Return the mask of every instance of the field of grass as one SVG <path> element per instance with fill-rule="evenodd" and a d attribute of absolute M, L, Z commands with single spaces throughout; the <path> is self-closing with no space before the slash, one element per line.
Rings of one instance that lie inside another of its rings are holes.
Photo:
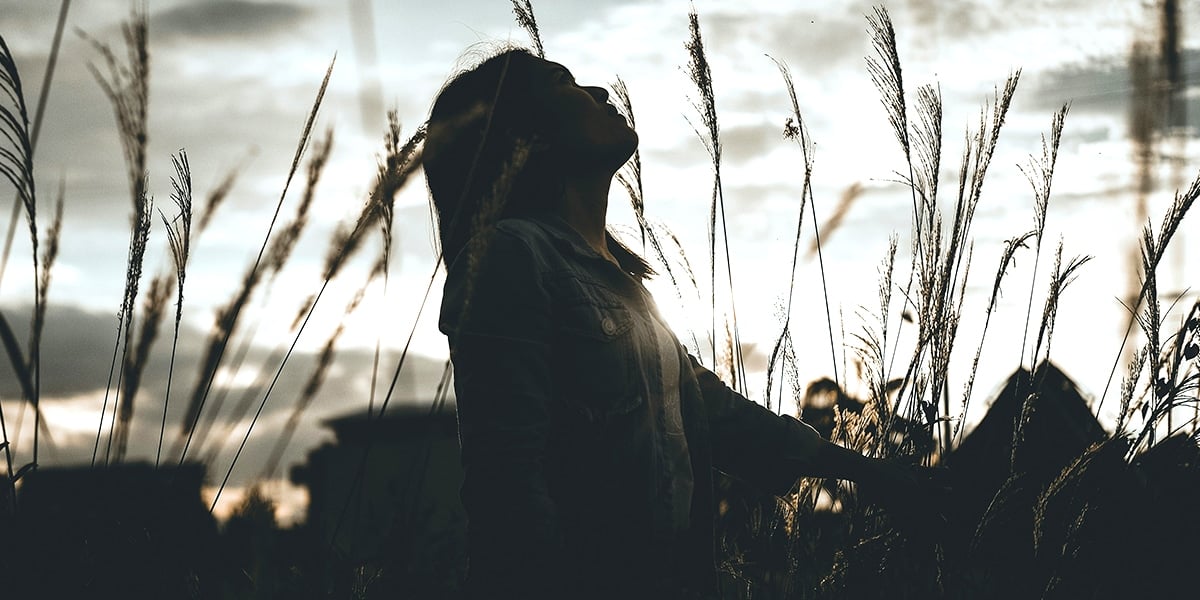
<path fill-rule="evenodd" d="M 846 483 L 803 479 L 787 498 L 764 498 L 735 481 L 721 479 L 719 532 L 723 593 L 728 598 L 1132 597 L 1173 596 L 1196 589 L 1189 568 L 1200 554 L 1200 450 L 1196 437 L 1200 405 L 1200 301 L 1161 293 L 1157 274 L 1200 191 L 1200 173 L 1179 189 L 1164 214 L 1149 216 L 1141 235 L 1137 294 L 1127 298 L 1126 339 L 1114 349 L 1111 382 L 1088 382 L 1102 391 L 1089 416 L 1115 404 L 1118 417 L 1110 429 L 1042 430 L 1061 423 L 1062 398 L 1074 388 L 1053 365 L 1052 344 L 1063 298 L 1091 260 L 1044 238 L 1060 143 L 1070 120 L 1070 104 L 1046 115 L 1047 130 L 1021 170 L 1029 180 L 1033 228 L 1010 232 L 996 265 L 974 265 L 974 218 L 1011 103 L 1020 93 L 1021 71 L 1010 74 L 983 108 L 957 156 L 950 157 L 940 88 L 906 83 L 892 17 L 880 7 L 866 17 L 873 48 L 865 75 L 873 81 L 904 162 L 894 167 L 912 199 L 908 248 L 894 235 L 879 263 L 877 297 L 861 299 L 861 319 L 850 323 L 830 301 L 821 239 L 837 222 L 818 223 L 814 186 L 815 148 L 786 62 L 774 61 L 792 104 L 783 132 L 797 151 L 794 253 L 776 260 L 792 265 L 780 327 L 769 354 L 761 403 L 777 410 L 810 396 L 810 419 L 827 418 L 830 439 L 868 455 L 946 469 L 955 491 L 909 513 Z M 112 105 L 125 164 L 132 218 L 125 282 L 91 460 L 80 472 L 100 490 L 127 460 L 135 410 L 161 415 L 153 463 L 145 465 L 151 496 L 184 480 L 199 489 L 193 465 L 204 465 L 216 493 L 201 507 L 198 498 L 177 500 L 192 524 L 153 540 L 194 540 L 205 552 L 172 556 L 161 584 L 180 597 L 261 597 L 269 591 L 294 597 L 446 597 L 456 590 L 462 562 L 457 538 L 408 536 L 433 549 L 426 557 L 404 545 L 366 562 L 339 554 L 333 543 L 303 526 L 278 528 L 269 499 L 252 492 L 220 528 L 210 519 L 268 403 L 289 405 L 284 434 L 270 445 L 263 481 L 283 467 L 282 456 L 330 374 L 343 328 L 331 332 L 295 395 L 274 391 L 305 329 L 332 281 L 356 289 L 343 310 L 348 316 L 393 268 L 395 195 L 419 183 L 424 128 L 402 136 L 397 114 L 389 113 L 377 173 L 358 217 L 332 235 L 315 291 L 297 306 L 279 306 L 293 321 L 249 395 L 233 399 L 217 382 L 222 373 L 241 368 L 253 332 L 251 305 L 266 300 L 307 226 L 336 132 L 317 130 L 317 115 L 335 65 L 331 63 L 309 109 L 269 226 L 214 319 L 196 363 L 175 363 L 192 249 L 237 181 L 235 169 L 203 198 L 195 197 L 187 151 L 172 154 L 171 206 L 155 206 L 146 184 L 150 62 L 146 14 L 136 12 L 124 26 L 123 47 L 88 38 L 96 53 L 95 78 Z M 21 397 L 0 404 L 0 444 L 5 460 L 0 488 L 0 539 L 17 539 L 0 564 L 5 581 L 45 577 L 45 565 L 119 571 L 129 566 L 33 542 L 62 532 L 63 515 L 24 504 L 25 484 L 56 465 L 39 463 L 45 436 L 54 434 L 42 411 L 43 335 L 63 226 L 63 192 L 46 209 L 46 190 L 35 188 L 34 157 L 42 103 L 27 104 L 20 72 L 0 31 L 0 168 L 15 197 L 12 226 L 23 220 L 35 278 L 29 316 L 0 313 L 0 341 Z M 654 265 L 672 296 L 658 299 L 708 317 L 678 337 L 733 388 L 752 396 L 737 313 L 732 291 L 745 276 L 734 267 L 725 205 L 719 113 L 700 15 L 692 12 L 685 45 L 695 107 L 689 116 L 712 162 L 707 249 L 683 248 L 674 231 L 646 217 L 641 158 L 637 153 L 618 176 L 638 224 L 628 239 Z M 1014 355 L 1020 368 L 995 404 L 1013 407 L 999 438 L 969 451 L 965 414 L 982 400 L 975 377 L 982 355 Z M 792 306 L 798 294 L 820 295 L 824 311 L 802 317 L 825 325 L 833 373 L 825 386 L 801 380 Z M 1025 299 L 1025 326 L 1019 349 L 989 345 L 988 329 L 1002 291 Z M 370 418 L 384 417 L 409 354 L 415 321 L 393 365 L 373 356 Z M 160 524 L 130 532 L 110 523 L 103 529 L 116 552 L 155 554 L 133 539 Z M 160 274 L 144 273 L 150 235 L 164 236 L 174 269 Z M 170 372 L 163 393 L 142 391 L 146 365 L 154 356 L 167 357 Z M 513 1 L 518 23 L 541 52 L 540 34 L 530 2 Z M 797 264 L 811 243 L 821 281 L 797 286 Z M 364 281 L 347 282 L 347 261 L 377 246 Z M 612 88 L 619 108 L 634 125 L 636 93 L 619 81 Z M 983 311 L 963 312 L 968 284 L 991 291 Z M 34 420 L 28 437 L 10 440 L 14 407 Z M 1006 279 L 1016 260 L 1033 262 L 1030 281 Z M 436 391 L 435 412 L 448 404 L 449 366 Z M 192 390 L 173 384 L 175 372 L 196 372 Z M 1141 109 L 1151 122 L 1165 100 L 1152 96 Z M 406 290 L 427 302 L 438 273 L 432 264 L 428 288 Z M 960 324 L 970 321 L 978 338 L 959 339 Z M 185 405 L 181 422 L 168 422 L 169 407 Z M 993 460 L 997 469 L 980 476 L 977 460 Z M 237 424 L 221 426 L 212 415 L 222 409 Z M 822 390 L 836 398 L 831 407 L 814 404 Z M 228 465 L 213 459 L 224 448 L 233 454 Z M 354 480 L 364 478 L 369 442 Z M 1151 126 L 1141 143 L 1157 143 Z M 116 508 L 95 518 L 118 520 Z"/>

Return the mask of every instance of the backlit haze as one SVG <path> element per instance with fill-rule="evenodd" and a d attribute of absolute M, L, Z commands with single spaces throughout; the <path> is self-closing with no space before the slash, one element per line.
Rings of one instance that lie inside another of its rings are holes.
<path fill-rule="evenodd" d="M 529 43 L 507 0 L 351 1 L 148 0 L 150 41 L 149 188 L 161 210 L 171 213 L 170 155 L 183 148 L 189 156 L 198 203 L 234 167 L 242 173 L 211 228 L 193 242 L 167 439 L 177 428 L 217 306 L 229 300 L 262 243 L 309 109 L 329 62 L 337 57 L 316 130 L 334 129 L 334 149 L 318 189 L 312 223 L 269 297 L 254 297 L 239 329 L 255 340 L 242 371 L 217 382 L 242 390 L 292 338 L 288 328 L 303 299 L 316 291 L 331 232 L 358 213 L 373 182 L 388 110 L 395 108 L 407 136 L 424 120 L 436 91 L 457 68 L 497 42 Z M 944 197 L 952 198 L 964 136 L 1010 72 L 1023 72 L 976 214 L 972 271 L 950 385 L 955 408 L 974 351 L 1003 241 L 1033 227 L 1033 194 L 1018 165 L 1038 154 L 1056 108 L 1071 101 L 1049 207 L 1043 257 L 1033 298 L 1037 319 L 1055 246 L 1062 238 L 1065 256 L 1094 255 L 1063 296 L 1051 356 L 1092 397 L 1099 398 L 1119 351 L 1128 313 L 1119 305 L 1131 286 L 1138 223 L 1129 60 L 1135 41 L 1158 43 L 1160 11 L 1156 3 L 1099 0 L 888 3 L 897 32 L 906 88 L 935 82 L 945 101 Z M 782 322 L 803 170 L 800 148 L 782 135 L 791 104 L 771 56 L 789 64 L 804 117 L 816 144 L 814 196 L 818 222 L 825 222 L 849 188 L 862 188 L 840 225 L 823 233 L 823 256 L 836 338 L 851 340 L 875 311 L 878 266 L 893 232 L 899 236 L 898 280 L 907 277 L 911 199 L 899 176 L 904 161 L 866 68 L 870 1 L 695 1 L 712 70 L 724 147 L 723 178 L 738 323 L 751 373 L 750 396 L 761 399 L 766 357 Z M 101 59 L 75 28 L 123 53 L 120 23 L 130 15 L 128 0 L 91 0 L 72 3 L 35 160 L 41 216 L 47 220 L 61 181 L 65 202 L 62 248 L 48 295 L 51 303 L 43 350 L 42 395 L 54 446 L 43 446 L 42 466 L 89 462 L 99 421 L 123 288 L 131 209 L 122 155 L 110 105 L 86 66 Z M 641 141 L 647 217 L 673 229 L 706 290 L 711 164 L 693 127 L 697 94 L 686 73 L 689 2 L 682 0 L 544 0 L 534 4 L 548 58 L 567 65 L 582 84 L 608 85 L 620 75 L 630 91 Z M 321 347 L 340 322 L 346 325 L 334 367 L 283 458 L 294 465 L 330 436 L 322 420 L 367 409 L 374 346 L 383 345 L 380 381 L 386 387 L 436 264 L 426 188 L 418 177 L 397 198 L 394 257 L 387 288 L 374 284 L 356 312 L 343 314 L 378 252 L 378 235 L 325 294 L 254 431 L 217 512 L 224 513 L 258 474 Z M 1161 142 L 1147 211 L 1156 228 L 1172 193 L 1200 172 L 1200 21 L 1200 0 L 1179 1 L 1184 112 Z M 988 397 L 1018 364 L 1034 254 L 1028 250 L 1018 255 L 988 333 L 968 423 L 978 419 Z M 792 320 L 803 382 L 833 374 L 818 260 L 805 257 L 812 240 L 812 216 L 806 214 Z M 17 59 L 31 112 L 40 91 L 60 3 L 45 0 L 2 0 L 0 30 Z M 446 359 L 446 341 L 435 328 L 440 278 L 421 318 L 393 403 L 429 403 Z M 167 323 L 136 406 L 129 460 L 154 459 L 170 343 Z M 0 308 L 20 333 L 26 330 L 34 290 L 29 240 L 22 220 L 0 291 Z M 1164 296 L 1200 282 L 1200 215 L 1188 217 L 1158 275 Z M 32 416 L 25 413 L 21 432 L 12 429 L 22 412 L 7 360 L 0 370 L 0 397 L 20 464 L 28 461 Z M 707 312 L 682 310 L 671 286 L 660 280 L 652 288 L 681 338 L 710 327 Z M 143 282 L 171 266 L 160 222 L 154 223 Z M 614 184 L 609 219 L 619 233 L 637 227 L 623 189 Z M 298 518 L 304 494 L 278 482 L 267 489 L 282 497 L 281 517 Z M 244 430 L 240 424 L 211 465 L 210 479 L 224 473 Z M 280 221 L 290 218 L 304 186 L 297 180 L 284 202 Z M 0 188 L 0 212 L 6 227 L 14 193 Z M 1110 398 L 1100 417 L 1108 423 L 1117 405 Z M 845 377 L 840 346 L 836 369 Z M 844 356 L 853 373 L 853 350 Z"/>

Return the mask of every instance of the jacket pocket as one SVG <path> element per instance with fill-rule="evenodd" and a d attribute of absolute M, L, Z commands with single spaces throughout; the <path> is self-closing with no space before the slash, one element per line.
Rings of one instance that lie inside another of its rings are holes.
<path fill-rule="evenodd" d="M 607 422 L 633 412 L 645 402 L 638 383 L 637 350 L 634 337 L 634 319 L 627 308 L 616 302 L 600 302 L 590 299 L 563 307 L 557 328 L 558 342 L 554 348 L 558 384 L 562 397 L 581 412 L 587 420 L 596 423 Z"/>

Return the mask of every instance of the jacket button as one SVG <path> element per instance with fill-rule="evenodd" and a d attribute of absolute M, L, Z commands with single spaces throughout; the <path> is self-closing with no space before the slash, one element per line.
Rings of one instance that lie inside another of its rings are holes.
<path fill-rule="evenodd" d="M 614 321 L 609 317 L 605 317 L 602 322 L 602 329 L 604 333 L 608 335 L 612 335 L 616 330 L 616 325 Z"/>

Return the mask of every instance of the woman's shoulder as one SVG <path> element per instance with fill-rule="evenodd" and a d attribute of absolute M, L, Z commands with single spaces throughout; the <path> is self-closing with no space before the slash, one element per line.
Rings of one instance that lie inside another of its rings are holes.
<path fill-rule="evenodd" d="M 516 245 L 521 246 L 537 260 L 542 261 L 552 260 L 560 253 L 556 246 L 556 234 L 552 227 L 543 220 L 536 217 L 510 217 L 498 221 L 493 228 L 492 242 L 507 245 Z"/>
<path fill-rule="evenodd" d="M 551 239 L 544 223 L 535 217 L 509 217 L 499 220 L 495 225 L 496 231 L 511 237 L 517 238 L 530 244 L 548 243 Z"/>
<path fill-rule="evenodd" d="M 514 217 L 500 220 L 472 237 L 451 263 L 455 264 L 469 262 L 480 263 L 479 258 L 486 257 L 486 262 L 494 263 L 523 262 L 544 263 L 553 249 L 551 235 L 538 220 L 528 217 Z M 475 260 L 470 260 L 471 255 L 475 255 Z"/>

